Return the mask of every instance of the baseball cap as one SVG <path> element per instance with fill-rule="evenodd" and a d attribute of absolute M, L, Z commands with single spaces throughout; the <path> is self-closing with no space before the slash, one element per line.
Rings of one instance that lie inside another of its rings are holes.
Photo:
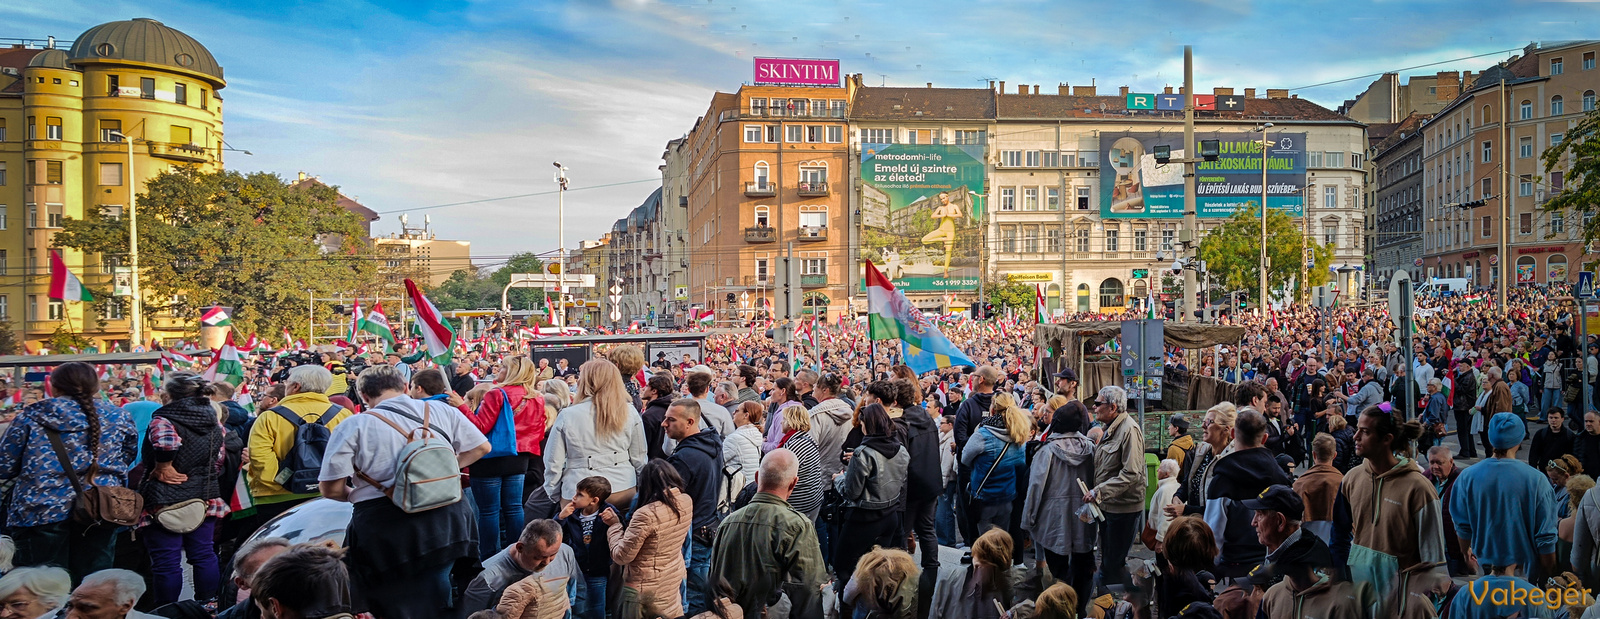
<path fill-rule="evenodd" d="M 714 370 L 703 364 L 699 364 L 689 369 L 686 373 L 696 373 L 715 374 Z"/>
<path fill-rule="evenodd" d="M 1075 382 L 1079 382 L 1077 374 L 1072 368 L 1067 367 L 1054 374 L 1054 378 L 1067 380 Z"/>
<path fill-rule="evenodd" d="M 1263 511 L 1276 511 L 1294 520 L 1302 519 L 1304 515 L 1304 503 L 1298 494 L 1288 486 L 1279 484 L 1270 486 L 1254 499 L 1245 500 L 1240 503 L 1247 509 Z"/>

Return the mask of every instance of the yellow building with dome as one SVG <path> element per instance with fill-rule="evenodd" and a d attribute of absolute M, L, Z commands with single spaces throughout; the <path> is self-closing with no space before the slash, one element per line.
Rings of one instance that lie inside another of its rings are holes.
<path fill-rule="evenodd" d="M 68 49 L 0 48 L 0 315 L 32 352 L 61 326 L 92 339 L 101 351 L 130 349 L 127 299 L 112 297 L 113 281 L 120 270 L 127 279 L 127 256 L 62 251 L 65 263 L 97 294 L 95 303 L 48 300 L 50 254 L 53 238 L 64 218 L 80 218 L 97 211 L 113 216 L 125 216 L 132 190 L 142 190 L 147 180 L 175 166 L 193 165 L 209 171 L 223 167 L 223 70 L 211 53 L 194 38 L 152 19 L 140 18 L 101 24 L 81 34 Z M 185 319 L 162 312 L 151 315 L 148 309 L 168 306 L 171 300 L 147 297 L 144 341 L 180 338 L 187 325 Z M 129 151 L 123 136 L 133 139 L 131 170 Z"/>

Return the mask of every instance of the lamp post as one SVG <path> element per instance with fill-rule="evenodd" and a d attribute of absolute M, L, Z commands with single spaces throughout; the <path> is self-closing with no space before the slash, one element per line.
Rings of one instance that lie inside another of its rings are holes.
<path fill-rule="evenodd" d="M 143 330 L 142 319 L 142 296 L 141 292 L 139 258 L 137 240 L 136 196 L 137 190 L 134 179 L 134 156 L 133 147 L 134 139 L 118 131 L 113 131 L 109 134 L 126 143 L 128 159 L 127 168 L 127 180 L 129 205 L 128 209 L 129 233 L 129 258 L 131 278 L 130 351 L 135 346 L 142 345 Z"/>
<path fill-rule="evenodd" d="M 568 170 L 558 162 L 552 162 L 556 170 L 555 181 L 558 185 L 558 267 L 557 271 L 558 279 L 558 289 L 557 310 L 554 314 L 556 319 L 551 322 L 559 329 L 565 326 L 565 280 L 564 209 L 564 194 L 568 187 L 568 180 L 564 173 Z"/>
<path fill-rule="evenodd" d="M 1265 122 L 1255 128 L 1261 132 L 1262 195 L 1261 204 L 1261 236 L 1259 284 L 1259 311 L 1264 317 L 1268 301 L 1268 277 L 1269 259 L 1267 249 L 1267 214 L 1268 210 L 1267 201 L 1268 194 L 1267 185 L 1267 150 L 1273 143 L 1267 140 L 1267 130 L 1275 125 L 1270 122 Z"/>

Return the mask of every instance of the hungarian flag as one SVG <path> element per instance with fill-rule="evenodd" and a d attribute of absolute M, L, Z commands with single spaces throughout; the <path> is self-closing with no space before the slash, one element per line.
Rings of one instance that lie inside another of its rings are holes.
<path fill-rule="evenodd" d="M 202 376 L 212 382 L 227 382 L 232 385 L 237 386 L 244 381 L 244 370 L 237 347 L 234 342 L 233 334 L 230 330 L 223 345 L 214 355 L 212 362 Z"/>
<path fill-rule="evenodd" d="M 252 332 L 241 349 L 245 351 L 254 351 L 259 347 L 260 343 L 256 334 Z"/>
<path fill-rule="evenodd" d="M 456 339 L 456 334 L 442 314 L 431 301 L 426 298 L 415 283 L 409 279 L 405 279 L 405 286 L 417 315 L 416 325 L 420 328 L 429 355 L 437 364 L 449 363 L 453 358 L 453 349 Z"/>
<path fill-rule="evenodd" d="M 1048 311 L 1046 304 L 1046 298 L 1041 284 L 1035 284 L 1036 299 L 1035 308 L 1035 320 L 1036 324 L 1043 324 L 1047 322 Z"/>
<path fill-rule="evenodd" d="M 231 313 L 229 308 L 218 306 L 212 306 L 205 311 L 201 318 L 202 326 L 216 327 L 227 326 L 231 326 Z"/>
<path fill-rule="evenodd" d="M 357 334 L 362 328 L 365 320 L 359 297 L 354 303 L 351 316 L 352 316 L 348 335 L 348 339 L 355 340 Z"/>
<path fill-rule="evenodd" d="M 872 340 L 900 339 L 902 343 L 903 362 L 919 375 L 945 367 L 964 366 L 977 367 L 937 327 L 925 320 L 921 312 L 882 274 L 869 262 L 865 262 L 868 302 L 868 322 Z"/>
<path fill-rule="evenodd" d="M 705 310 L 697 310 L 698 315 L 697 322 L 704 327 L 710 327 L 714 322 L 714 311 L 709 309 Z"/>
<path fill-rule="evenodd" d="M 360 325 L 360 330 L 377 335 L 393 346 L 396 342 L 386 316 L 381 307 L 381 303 L 375 302 L 370 311 Z"/>
<path fill-rule="evenodd" d="M 50 285 L 47 296 L 51 299 L 92 302 L 94 298 L 88 289 L 82 284 L 81 280 L 68 269 L 59 250 L 50 250 Z"/>

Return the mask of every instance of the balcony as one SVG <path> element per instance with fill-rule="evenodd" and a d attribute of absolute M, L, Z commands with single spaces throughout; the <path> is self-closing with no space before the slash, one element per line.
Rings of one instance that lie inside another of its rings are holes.
<path fill-rule="evenodd" d="M 829 195 L 829 185 L 827 181 L 803 181 L 798 184 L 797 194 L 801 196 L 806 197 L 824 197 Z"/>
<path fill-rule="evenodd" d="M 772 243 L 777 240 L 776 229 L 768 226 L 745 227 L 745 240 L 750 243 Z"/>
<path fill-rule="evenodd" d="M 802 288 L 816 288 L 828 286 L 828 276 L 825 274 L 804 274 L 800 276 Z"/>
<path fill-rule="evenodd" d="M 748 275 L 743 278 L 744 285 L 748 287 L 772 287 L 772 282 L 768 277 L 761 275 Z"/>
<path fill-rule="evenodd" d="M 757 198 L 772 197 L 776 196 L 776 185 L 769 182 L 759 181 L 757 182 L 747 183 L 744 192 L 747 197 Z"/>
<path fill-rule="evenodd" d="M 160 142 L 148 142 L 149 154 L 155 157 L 192 163 L 204 163 L 210 160 L 209 154 L 206 148 L 192 144 L 183 144 Z"/>
<path fill-rule="evenodd" d="M 804 242 L 825 241 L 828 237 L 828 228 L 825 226 L 800 226 L 798 230 L 798 240 Z"/>

